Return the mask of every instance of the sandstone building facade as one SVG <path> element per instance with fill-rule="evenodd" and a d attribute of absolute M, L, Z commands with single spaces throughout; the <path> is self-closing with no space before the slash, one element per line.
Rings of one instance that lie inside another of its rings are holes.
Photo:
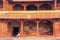
<path fill-rule="evenodd" d="M 22 0 L 18 1 L 20 0 L 1 0 L 0 3 L 0 13 L 1 11 L 0 16 L 0 37 L 16 37 L 19 33 L 20 35 L 18 36 L 23 37 L 27 37 L 25 36 L 29 37 L 33 36 L 38 37 L 60 37 L 60 15 L 58 10 L 60 10 L 60 1 L 58 0 L 40 0 L 36 1 L 38 0 L 32 0 L 34 1 L 30 0 L 27 1 L 27 0 L 26 1 Z"/>

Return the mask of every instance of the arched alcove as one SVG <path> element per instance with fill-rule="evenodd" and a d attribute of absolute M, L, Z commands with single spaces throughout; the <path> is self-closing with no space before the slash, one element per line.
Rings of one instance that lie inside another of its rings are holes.
<path fill-rule="evenodd" d="M 32 33 L 36 32 L 37 28 L 36 30 L 37 24 L 33 21 L 25 21 L 24 24 L 24 31 L 26 35 L 33 35 L 30 33 Z M 35 35 L 37 34 L 32 34 Z"/>
<path fill-rule="evenodd" d="M 42 20 L 39 24 L 39 31 L 41 35 L 53 35 L 53 23 L 51 21 L 47 20 Z"/>
<path fill-rule="evenodd" d="M 26 8 L 28 10 L 37 10 L 37 6 L 33 4 L 28 4 Z"/>
<path fill-rule="evenodd" d="M 13 6 L 13 10 L 24 10 L 24 7 L 20 4 L 16 4 Z"/>
<path fill-rule="evenodd" d="M 48 4 L 41 4 L 43 5 L 39 6 L 39 10 L 52 10 L 52 6 Z"/>

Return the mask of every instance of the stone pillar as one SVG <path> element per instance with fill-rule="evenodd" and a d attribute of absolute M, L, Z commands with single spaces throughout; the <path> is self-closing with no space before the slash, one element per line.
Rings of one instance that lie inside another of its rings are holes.
<path fill-rule="evenodd" d="M 57 0 L 54 0 L 54 10 L 58 9 L 57 8 Z"/>
<path fill-rule="evenodd" d="M 41 5 L 37 4 L 36 4 L 38 12 L 39 10 L 39 6 Z"/>
<path fill-rule="evenodd" d="M 24 4 L 23 7 L 24 5 L 24 11 L 26 11 L 26 6 L 28 5 Z"/>
<path fill-rule="evenodd" d="M 20 27 L 21 31 L 20 29 L 21 37 L 24 36 L 23 33 L 23 21 L 21 21 L 21 26 Z"/>
<path fill-rule="evenodd" d="M 39 21 L 37 19 L 37 36 L 39 36 Z"/>

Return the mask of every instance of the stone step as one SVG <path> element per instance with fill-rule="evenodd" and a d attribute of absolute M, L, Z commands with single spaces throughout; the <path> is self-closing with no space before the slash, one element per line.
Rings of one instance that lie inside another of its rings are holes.
<path fill-rule="evenodd" d="M 0 38 L 0 40 L 60 40 L 60 38 L 44 38 L 32 37 L 18 37 L 20 38 L 16 37 L 13 37 L 9 38 Z"/>

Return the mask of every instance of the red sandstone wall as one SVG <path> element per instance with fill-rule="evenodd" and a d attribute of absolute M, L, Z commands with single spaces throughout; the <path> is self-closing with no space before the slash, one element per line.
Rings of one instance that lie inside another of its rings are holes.
<path fill-rule="evenodd" d="M 60 22 L 55 22 L 54 25 L 54 29 L 55 33 L 54 31 L 55 35 L 56 36 L 60 37 Z"/>
<path fill-rule="evenodd" d="M 8 27 L 7 22 L 0 21 L 0 37 L 7 37 L 11 36 L 9 30 L 8 32 Z"/>
<path fill-rule="evenodd" d="M 60 10 L 60 4 L 57 4 L 57 10 Z"/>
<path fill-rule="evenodd" d="M 11 36 L 11 32 L 8 31 L 8 26 L 6 22 L 2 21 L 0 21 L 0 37 L 10 37 Z M 60 38 L 60 22 L 55 22 L 54 25 L 54 36 L 59 36 Z M 3 8 L 3 10 L 12 10 L 12 6 L 14 5 L 8 3 L 6 0 L 2 0 L 4 1 Z M 60 4 L 58 4 L 57 7 L 57 9 L 60 9 Z"/>

